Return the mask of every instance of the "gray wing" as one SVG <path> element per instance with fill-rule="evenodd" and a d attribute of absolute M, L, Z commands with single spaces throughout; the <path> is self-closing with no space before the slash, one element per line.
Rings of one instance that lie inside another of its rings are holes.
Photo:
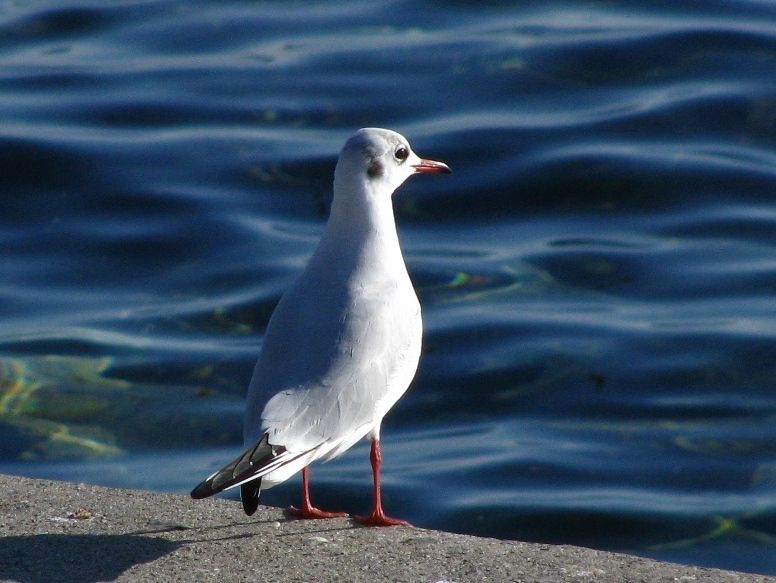
<path fill-rule="evenodd" d="M 284 296 L 272 316 L 249 389 L 244 437 L 247 443 L 255 442 L 266 431 L 269 435 L 269 443 L 286 447 L 290 451 L 306 451 L 325 443 L 334 444 L 358 433 L 353 442 L 367 433 L 406 389 L 415 373 L 420 352 L 421 328 L 420 307 L 405 271 L 404 278 L 391 277 L 354 286 L 348 278 L 338 277 L 301 279 Z"/>

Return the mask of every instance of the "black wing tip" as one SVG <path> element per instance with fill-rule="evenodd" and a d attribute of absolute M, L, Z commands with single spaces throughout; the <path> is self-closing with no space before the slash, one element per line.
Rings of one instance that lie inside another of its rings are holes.
<path fill-rule="evenodd" d="M 260 478 L 251 479 L 252 475 L 270 460 L 275 457 L 280 450 L 285 451 L 285 448 L 276 448 L 268 444 L 269 433 L 265 433 L 259 441 L 244 451 L 235 459 L 195 487 L 190 494 L 193 499 L 201 499 L 211 496 L 236 485 L 246 480 L 251 480 L 244 485 L 253 485 L 245 491 L 246 496 L 250 493 L 251 502 L 244 506 L 247 514 L 249 508 L 253 508 L 252 514 L 257 509 L 261 482 Z"/>
<path fill-rule="evenodd" d="M 208 497 L 216 493 L 211 487 L 207 480 L 198 485 L 192 490 L 190 494 L 192 499 L 203 499 Z"/>
<path fill-rule="evenodd" d="M 258 479 L 241 485 L 241 500 L 244 511 L 246 515 L 250 516 L 254 514 L 258 508 L 260 491 L 261 479 Z"/>

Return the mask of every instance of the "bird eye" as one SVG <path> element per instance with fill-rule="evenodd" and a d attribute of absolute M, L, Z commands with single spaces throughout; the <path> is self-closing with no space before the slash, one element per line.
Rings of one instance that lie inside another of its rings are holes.
<path fill-rule="evenodd" d="M 409 153 L 407 148 L 403 146 L 399 146 L 396 150 L 394 154 L 395 158 L 400 161 L 402 161 L 402 162 L 408 158 Z"/>

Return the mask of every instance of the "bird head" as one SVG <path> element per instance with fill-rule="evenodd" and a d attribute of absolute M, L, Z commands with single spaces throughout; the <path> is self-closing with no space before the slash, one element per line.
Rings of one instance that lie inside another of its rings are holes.
<path fill-rule="evenodd" d="M 409 176 L 419 173 L 450 173 L 451 171 L 447 165 L 441 162 L 421 158 L 413 152 L 406 138 L 393 131 L 380 128 L 363 128 L 353 135 L 346 143 L 341 152 L 335 173 L 335 183 L 343 180 L 345 176 L 370 186 L 372 191 L 393 193 Z"/>

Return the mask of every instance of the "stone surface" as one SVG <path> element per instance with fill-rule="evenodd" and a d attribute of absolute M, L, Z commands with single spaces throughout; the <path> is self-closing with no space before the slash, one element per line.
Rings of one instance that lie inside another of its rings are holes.
<path fill-rule="evenodd" d="M 115 581 L 346 582 L 370 582 L 381 581 L 442 583 L 497 582 L 672 582 L 776 582 L 776 578 L 664 563 L 637 557 L 574 547 L 504 541 L 407 527 L 361 528 L 348 519 L 301 521 L 288 519 L 280 509 L 261 506 L 253 518 L 243 515 L 239 503 L 215 499 L 195 501 L 187 497 L 0 475 L 0 580 L 42 583 Z"/>

